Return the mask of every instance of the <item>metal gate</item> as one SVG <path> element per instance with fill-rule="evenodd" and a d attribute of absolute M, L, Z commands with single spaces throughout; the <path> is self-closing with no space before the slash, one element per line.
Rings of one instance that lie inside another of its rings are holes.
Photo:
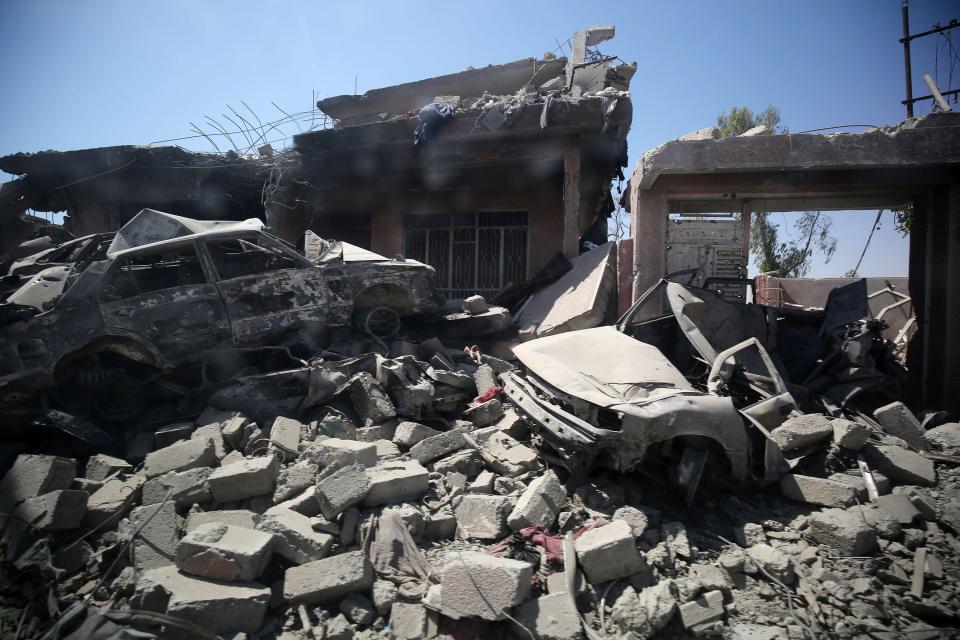
<path fill-rule="evenodd" d="M 526 281 L 527 263 L 527 211 L 482 211 L 465 213 L 408 214 L 404 218 L 404 256 L 432 265 L 436 270 L 439 288 L 449 299 L 462 298 L 476 293 L 489 297 L 511 282 Z"/>

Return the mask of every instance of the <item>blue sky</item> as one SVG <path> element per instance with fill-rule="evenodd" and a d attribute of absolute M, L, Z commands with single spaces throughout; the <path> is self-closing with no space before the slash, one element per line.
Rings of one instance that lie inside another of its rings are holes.
<path fill-rule="evenodd" d="M 359 91 L 541 54 L 585 26 L 615 23 L 618 36 L 600 49 L 640 64 L 631 86 L 634 109 L 628 174 L 642 151 L 686 132 L 713 124 L 718 113 L 738 104 L 761 110 L 770 103 L 780 107 L 784 124 L 793 132 L 845 124 L 889 125 L 904 118 L 900 0 L 789 1 L 641 1 L 614 3 L 550 2 L 384 2 L 326 3 L 289 0 L 266 2 L 55 0 L 0 0 L 0 46 L 5 90 L 0 105 L 0 154 L 149 142 L 190 135 L 190 123 L 221 114 L 245 101 L 264 121 L 282 116 L 271 101 L 288 111 L 308 110 L 314 91 L 321 97 Z M 841 274 L 855 264 L 876 213 L 832 215 L 839 248 L 830 266 L 816 261 L 811 275 Z M 861 268 L 861 275 L 906 275 L 907 243 L 892 230 L 892 217 L 886 213 Z M 913 33 L 960 16 L 960 7 L 949 0 L 911 0 L 911 25 Z M 935 37 L 916 41 L 914 51 L 915 94 L 927 93 L 920 76 L 934 72 Z M 939 75 L 941 88 L 947 88 L 950 56 L 940 38 Z M 180 142 L 191 149 L 212 150 L 203 139 Z M 960 33 L 954 33 L 954 46 L 960 51 Z M 953 85 L 960 85 L 959 63 Z"/>

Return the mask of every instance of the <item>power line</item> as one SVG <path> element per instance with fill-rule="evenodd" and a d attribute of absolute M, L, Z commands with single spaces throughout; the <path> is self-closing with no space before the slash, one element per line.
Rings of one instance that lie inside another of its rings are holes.
<path fill-rule="evenodd" d="M 877 216 L 872 226 L 864 247 L 856 266 L 853 271 L 853 273 L 857 273 L 868 248 L 875 231 L 878 227 L 882 213 L 885 210 L 881 208 L 878 211 Z"/>

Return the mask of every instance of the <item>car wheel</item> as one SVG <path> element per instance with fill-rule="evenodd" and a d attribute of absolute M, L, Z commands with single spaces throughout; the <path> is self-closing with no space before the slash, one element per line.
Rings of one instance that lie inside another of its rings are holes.
<path fill-rule="evenodd" d="M 97 417 L 110 422 L 120 422 L 134 418 L 143 410 L 145 403 L 144 383 L 136 377 L 128 375 L 121 375 L 103 380 L 94 388 L 91 399 L 91 410 Z"/>
<path fill-rule="evenodd" d="M 356 317 L 356 323 L 359 328 L 375 339 L 384 340 L 391 338 L 399 333 L 401 325 L 400 317 L 395 309 L 385 306 L 380 306 L 369 309 L 364 309 L 357 312 Z"/>

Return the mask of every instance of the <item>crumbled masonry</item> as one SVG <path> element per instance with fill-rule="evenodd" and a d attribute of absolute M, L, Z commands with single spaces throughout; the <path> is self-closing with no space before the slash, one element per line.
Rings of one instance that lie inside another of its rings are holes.
<path fill-rule="evenodd" d="M 623 246 L 592 243 L 572 224 L 566 270 L 511 284 L 494 295 L 443 301 L 434 267 L 313 236 L 297 251 L 268 234 L 262 221 L 195 219 L 144 209 L 116 233 L 97 235 L 98 259 L 58 265 L 13 298 L 64 285 L 62 297 L 25 304 L 0 303 L 0 326 L 19 341 L 15 357 L 37 365 L 10 373 L 23 389 L 0 376 L 0 404 L 22 397 L 40 399 L 25 430 L 0 450 L 0 635 L 63 640 L 91 637 L 121 615 L 123 638 L 215 637 L 227 640 L 307 640 L 471 638 L 569 640 L 668 638 L 854 639 L 933 638 L 956 632 L 960 621 L 960 426 L 956 416 L 911 404 L 902 354 L 875 317 L 843 317 L 853 308 L 805 310 L 737 302 L 718 291 L 664 278 L 646 293 L 670 307 L 661 317 L 642 318 L 642 298 L 615 324 Z M 417 157 L 435 161 L 431 114 L 454 113 L 449 126 L 508 133 L 520 150 L 528 134 L 512 127 L 525 119 L 541 130 L 586 131 L 579 119 L 592 104 L 603 108 L 591 126 L 605 129 L 628 103 L 627 82 L 635 69 L 593 49 L 615 31 L 602 25 L 575 34 L 571 61 L 548 56 L 499 70 L 465 72 L 458 87 L 496 80 L 469 96 L 435 95 L 436 84 L 416 83 L 430 105 L 410 104 L 404 87 L 322 100 L 343 118 L 335 131 L 306 133 L 299 143 L 306 157 L 368 131 L 391 130 L 409 141 L 417 117 Z M 112 366 L 136 351 L 132 337 L 113 342 L 101 309 L 140 291 L 153 277 L 162 283 L 156 302 L 115 315 L 124 335 L 149 330 L 159 346 L 129 367 Z M 233 270 L 249 276 L 221 326 L 191 278 Z M 151 244 L 204 246 L 215 239 L 243 242 L 193 263 L 140 264 Z M 79 283 L 118 286 L 80 319 L 58 306 L 85 294 Z M 111 347 L 77 361 L 79 338 Z M 714 142 L 715 129 L 685 135 L 687 147 Z M 604 195 L 577 188 L 574 200 L 607 203 Z M 211 329 L 212 337 L 176 333 L 182 328 Z M 783 144 L 768 130 L 744 133 Z M 161 314 L 145 327 L 137 323 L 149 311 Z M 130 282 L 108 280 L 120 268 Z M 14 357 L 0 348 L 0 366 Z M 258 240 L 269 250 L 247 251 Z"/>

